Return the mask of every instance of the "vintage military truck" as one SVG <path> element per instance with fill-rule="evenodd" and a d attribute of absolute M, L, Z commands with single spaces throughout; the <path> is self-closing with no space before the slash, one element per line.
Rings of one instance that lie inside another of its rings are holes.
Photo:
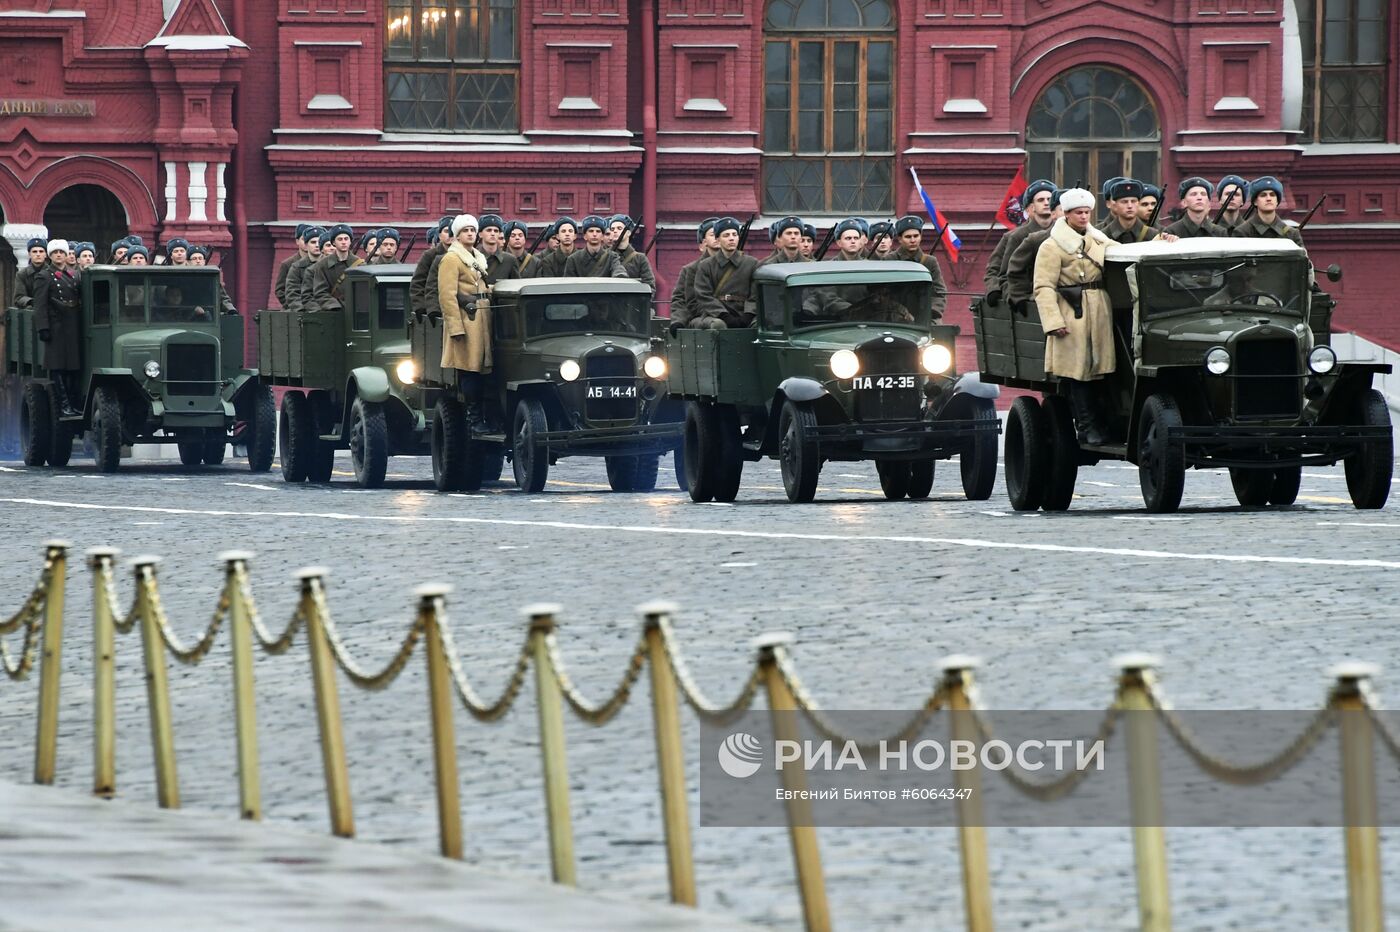
<path fill-rule="evenodd" d="M 878 261 L 771 264 L 757 269 L 758 315 L 756 328 L 725 330 L 676 329 L 665 342 L 671 398 L 685 401 L 684 463 L 689 494 L 694 501 L 731 501 L 737 496 L 744 462 L 777 457 L 788 500 L 802 503 L 813 499 L 824 461 L 874 460 L 886 498 L 926 498 L 932 489 L 935 460 L 959 456 L 964 494 L 970 499 L 989 498 L 995 481 L 999 424 L 993 403 L 999 389 L 954 372 L 956 327 L 931 324 L 931 279 L 927 270 L 915 263 Z"/>
<path fill-rule="evenodd" d="M 219 314 L 219 268 L 93 265 L 81 273 L 83 366 L 74 403 L 83 405 L 78 417 L 62 417 L 45 368 L 32 308 L 8 309 L 5 356 L 8 373 L 19 377 L 23 393 L 20 420 L 24 460 L 31 465 L 67 466 L 75 437 L 90 431 L 97 465 L 104 473 L 117 470 L 123 447 L 138 443 L 176 443 L 183 464 L 222 464 L 228 443 L 247 447 L 250 470 L 260 472 L 269 470 L 275 451 L 275 408 L 272 393 L 255 370 L 242 368 L 243 330 L 240 316 Z"/>
<path fill-rule="evenodd" d="M 1006 485 L 1013 508 L 1063 510 L 1070 505 L 1079 465 L 1119 458 L 1138 465 L 1143 501 L 1150 512 L 1171 512 L 1180 506 L 1186 468 L 1229 468 L 1236 497 L 1242 506 L 1291 505 L 1298 495 L 1302 466 L 1343 463 L 1351 499 L 1356 508 L 1380 508 L 1388 498 L 1393 462 L 1391 422 L 1384 397 L 1371 386 L 1374 375 L 1391 371 L 1387 364 L 1339 361 L 1330 346 L 1331 299 L 1316 289 L 1306 251 L 1286 240 L 1202 238 L 1117 246 L 1108 252 L 1104 283 L 1114 309 L 1116 371 L 1098 383 L 1099 413 L 1106 419 L 1110 442 L 1093 448 L 1080 442 L 1063 385 L 1043 372 L 1045 337 L 1034 303 L 1019 309 L 980 300 L 973 307 L 982 380 L 1042 393 L 1016 399 L 1009 411 L 1005 449 Z M 1327 276 L 1338 281 L 1341 271 L 1333 266 Z"/>
<path fill-rule="evenodd" d="M 660 456 L 677 449 L 680 442 L 682 407 L 665 396 L 665 357 L 650 352 L 650 288 L 641 281 L 578 277 L 507 280 L 496 283 L 491 298 L 494 359 L 488 414 L 502 426 L 498 433 L 473 434 L 468 426 L 456 370 L 441 368 L 442 322 L 436 314 L 415 321 L 412 329 L 413 359 L 418 369 L 424 407 L 432 406 L 430 438 L 435 486 L 442 491 L 473 490 L 481 484 L 481 470 L 504 452 L 510 456 L 517 486 L 527 493 L 543 489 L 550 465 L 567 456 L 605 456 L 609 484 L 614 491 L 650 491 L 656 487 Z"/>

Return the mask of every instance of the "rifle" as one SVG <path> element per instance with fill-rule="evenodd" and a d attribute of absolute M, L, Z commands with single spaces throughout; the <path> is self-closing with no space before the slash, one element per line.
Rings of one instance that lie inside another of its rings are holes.
<path fill-rule="evenodd" d="M 643 254 L 649 254 L 652 249 L 655 245 L 659 237 L 661 231 L 658 229 L 653 234 L 649 242 L 646 243 L 645 248 L 642 250 Z"/>
<path fill-rule="evenodd" d="M 824 238 L 818 248 L 813 253 L 814 260 L 820 261 L 823 258 L 834 239 L 835 229 L 834 224 L 827 232 Z"/>
<path fill-rule="evenodd" d="M 414 232 L 409 238 L 395 258 L 396 262 L 406 263 L 408 261 L 407 257 L 420 233 Z"/>
<path fill-rule="evenodd" d="M 1145 233 L 1151 231 L 1158 217 L 1164 198 L 1159 197 L 1155 206 L 1147 221 L 1144 229 Z"/>
<path fill-rule="evenodd" d="M 1230 194 L 1227 196 L 1222 189 L 1221 198 L 1221 204 L 1216 214 L 1212 219 L 1213 224 L 1219 224 L 1232 198 L 1235 193 L 1240 193 L 1241 189 L 1238 185 L 1232 184 L 1229 187 Z"/>
<path fill-rule="evenodd" d="M 874 255 L 878 249 L 881 242 L 885 239 L 891 237 L 888 232 L 882 231 L 875 236 L 870 245 L 869 250 L 865 253 L 865 257 L 868 258 Z"/>
<path fill-rule="evenodd" d="M 638 223 L 630 232 L 625 230 L 622 236 L 627 238 L 628 244 L 632 245 L 635 237 L 638 237 L 641 232 L 645 230 L 645 224 Z M 622 237 L 619 237 L 619 240 L 614 241 L 614 249 L 619 252 L 618 245 Z M 640 239 L 644 241 L 644 236 Z"/>
<path fill-rule="evenodd" d="M 743 252 L 748 237 L 752 222 L 756 219 L 757 214 L 751 214 L 741 228 L 739 232 L 738 251 Z"/>
<path fill-rule="evenodd" d="M 1325 193 L 1318 198 L 1318 199 L 1299 224 L 1297 229 L 1301 231 L 1313 217 L 1318 209 L 1325 201 L 1329 195 Z"/>
<path fill-rule="evenodd" d="M 534 255 L 536 251 L 544 240 L 552 225 L 547 224 L 527 250 L 527 254 Z"/>

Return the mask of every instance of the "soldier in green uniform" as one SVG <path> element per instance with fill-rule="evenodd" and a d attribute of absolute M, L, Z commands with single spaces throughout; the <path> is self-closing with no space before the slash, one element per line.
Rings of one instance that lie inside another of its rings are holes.
<path fill-rule="evenodd" d="M 1113 200 L 1110 195 L 1112 187 L 1120 182 L 1128 179 L 1124 176 L 1115 176 L 1104 181 L 1101 186 L 1100 199 L 1104 205 L 1105 212 L 1102 218 L 1098 221 L 1097 226 L 1101 229 L 1110 223 L 1115 214 Z"/>
<path fill-rule="evenodd" d="M 286 307 L 286 281 L 292 265 L 299 259 L 305 257 L 306 253 L 305 235 L 312 225 L 305 223 L 298 223 L 295 229 L 295 241 L 297 249 L 297 253 L 284 259 L 279 265 L 275 283 L 274 292 L 280 307 Z"/>
<path fill-rule="evenodd" d="M 348 224 L 339 224 L 327 232 L 333 250 L 331 254 L 323 256 L 308 272 L 311 285 L 309 308 L 324 311 L 338 310 L 343 307 L 343 281 L 349 270 L 364 263 L 361 259 L 351 254 L 351 245 L 354 240 L 353 230 Z"/>
<path fill-rule="evenodd" d="M 80 271 L 96 263 L 96 248 L 94 243 L 90 242 L 80 242 L 73 244 L 76 260 L 76 268 Z"/>
<path fill-rule="evenodd" d="M 145 266 L 150 264 L 149 259 L 149 250 L 143 245 L 129 245 L 126 257 L 126 264 L 133 266 Z"/>
<path fill-rule="evenodd" d="M 210 247 L 199 245 L 192 245 L 189 250 L 188 259 L 188 265 L 200 267 L 206 266 L 211 255 Z M 237 310 L 227 292 L 222 271 L 220 271 L 219 282 L 219 304 L 220 312 L 224 314 L 236 314 Z"/>
<path fill-rule="evenodd" d="M 36 276 L 48 266 L 47 247 L 47 240 L 43 238 L 31 238 L 27 243 L 27 251 L 30 264 L 19 270 L 16 275 L 14 296 L 10 304 L 15 307 L 32 307 L 34 291 L 36 284 Z"/>
<path fill-rule="evenodd" d="M 699 257 L 681 268 L 671 296 L 670 315 L 672 328 L 686 325 L 695 314 L 694 303 L 694 277 L 700 263 L 718 251 L 718 243 L 713 228 L 720 218 L 710 217 L 702 221 L 697 228 L 697 240 Z"/>
<path fill-rule="evenodd" d="M 628 277 L 646 283 L 655 293 L 656 287 L 656 279 L 647 257 L 633 246 L 631 238 L 636 229 L 636 223 L 628 215 L 618 214 L 609 218 L 608 227 L 612 234 L 612 248 L 619 258 Z"/>
<path fill-rule="evenodd" d="M 1028 313 L 1032 308 L 1034 267 L 1040 246 L 1048 239 L 1054 222 L 1064 215 L 1060 205 L 1060 191 L 1056 190 L 1049 201 L 1051 223 L 1044 228 L 1033 232 L 1021 239 L 1008 259 L 1003 279 L 1004 297 L 1008 305 L 1022 313 Z"/>
<path fill-rule="evenodd" d="M 1021 205 L 1026 214 L 1026 220 L 1016 228 L 1009 231 L 1002 236 L 988 261 L 984 276 L 984 287 L 989 301 L 995 304 L 1000 301 L 1004 292 L 1007 267 L 1010 257 L 1022 241 L 1036 231 L 1048 229 L 1052 221 L 1051 202 L 1057 190 L 1055 185 L 1047 179 L 1037 179 L 1029 184 L 1021 197 Z"/>
<path fill-rule="evenodd" d="M 1135 179 L 1124 179 L 1114 184 L 1110 189 L 1110 218 L 1101 231 L 1111 240 L 1120 244 L 1128 244 L 1157 239 L 1175 240 L 1176 236 L 1161 233 L 1156 227 L 1150 227 L 1138 215 L 1139 200 L 1143 192 L 1143 184 Z"/>
<path fill-rule="evenodd" d="M 38 337 L 43 344 L 43 364 L 50 374 L 55 399 L 59 404 L 62 416 L 73 416 L 79 414 L 71 400 L 77 396 L 77 375 L 82 366 L 81 323 L 82 319 L 79 277 L 76 271 L 68 267 L 69 243 L 56 238 L 46 244 L 47 263 L 34 273 L 33 293 L 34 325 Z"/>
<path fill-rule="evenodd" d="M 834 241 L 837 248 L 837 255 L 832 258 L 837 261 L 853 261 L 862 259 L 866 238 L 863 226 L 863 220 L 859 218 L 847 218 L 837 224 Z"/>
<path fill-rule="evenodd" d="M 373 264 L 395 264 L 398 260 L 398 254 L 401 237 L 399 231 L 395 228 L 386 227 L 378 230 L 379 246 L 372 260 Z"/>
<path fill-rule="evenodd" d="M 939 264 L 934 256 L 922 250 L 923 219 L 916 215 L 906 215 L 893 224 L 898 247 L 885 258 L 889 261 L 907 261 L 919 263 L 929 271 L 933 283 L 931 300 L 932 320 L 940 320 L 946 308 L 947 291 Z"/>
<path fill-rule="evenodd" d="M 411 278 L 409 291 L 411 308 L 414 314 L 423 314 L 428 312 L 430 306 L 436 307 L 436 278 L 434 272 L 434 264 L 446 251 L 453 239 L 450 228 L 453 218 L 443 216 L 435 226 L 428 228 L 426 235 L 428 246 L 418 260 Z"/>
<path fill-rule="evenodd" d="M 174 266 L 187 265 L 190 245 L 187 240 L 178 237 L 167 241 L 165 245 L 165 264 Z"/>
<path fill-rule="evenodd" d="M 795 216 L 786 216 L 775 222 L 771 228 L 775 249 L 770 255 L 758 263 L 760 267 L 772 264 L 808 261 L 802 256 L 802 244 L 803 221 Z"/>
<path fill-rule="evenodd" d="M 1180 238 L 1194 238 L 1227 235 L 1210 220 L 1209 214 L 1211 198 L 1214 192 L 1214 187 L 1206 178 L 1194 176 L 1183 180 L 1178 187 L 1178 192 L 1185 214 L 1177 221 L 1167 227 L 1164 232 Z"/>
<path fill-rule="evenodd" d="M 533 267 L 538 260 L 528 252 L 528 227 L 526 223 L 517 220 L 507 221 L 503 229 L 506 251 L 515 259 L 520 278 L 533 277 Z"/>
<path fill-rule="evenodd" d="M 807 260 L 813 260 L 815 249 L 815 228 L 810 224 L 804 222 L 800 243 L 802 257 Z"/>
<path fill-rule="evenodd" d="M 503 247 L 505 221 L 499 215 L 485 214 L 480 217 L 479 236 L 477 246 L 479 251 L 486 257 L 487 269 L 485 276 L 487 286 L 492 287 L 500 280 L 521 278 L 520 271 L 515 258 Z"/>
<path fill-rule="evenodd" d="M 320 257 L 320 243 L 324 232 L 320 227 L 312 226 L 305 232 L 304 239 L 306 253 L 291 264 L 284 286 L 282 307 L 289 311 L 302 311 L 307 309 L 304 303 L 304 285 L 307 274 L 313 265 Z"/>
<path fill-rule="evenodd" d="M 1281 205 L 1284 191 L 1282 183 L 1274 176 L 1264 176 L 1254 180 L 1249 187 L 1249 197 L 1255 211 L 1253 215 L 1236 228 L 1233 235 L 1242 237 L 1285 238 L 1301 246 L 1305 245 L 1298 229 L 1285 223 L 1278 215 L 1277 211 Z"/>
<path fill-rule="evenodd" d="M 726 216 L 717 221 L 714 228 L 720 251 L 699 263 L 695 274 L 694 287 L 695 295 L 693 313 L 685 326 L 703 329 L 719 329 L 749 327 L 754 321 L 754 312 L 747 307 L 757 261 L 741 252 L 738 247 L 741 224 L 736 218 Z"/>
<path fill-rule="evenodd" d="M 896 248 L 894 229 L 894 223 L 887 221 L 878 221 L 870 226 L 868 258 L 875 260 L 885 260 Z"/>
<path fill-rule="evenodd" d="M 565 275 L 565 266 L 571 255 L 576 251 L 575 242 L 579 232 L 579 222 L 571 217 L 562 217 L 555 221 L 552 238 L 557 238 L 557 244 L 539 257 L 534 273 L 535 277 L 561 277 Z"/>
<path fill-rule="evenodd" d="M 566 260 L 562 275 L 569 277 L 603 277 L 624 278 L 628 276 L 617 255 L 604 244 L 604 232 L 607 224 L 601 216 L 591 215 L 584 218 L 579 228 L 584 238 L 584 248 L 574 250 Z"/>
<path fill-rule="evenodd" d="M 1157 207 L 1162 197 L 1161 188 L 1143 181 L 1143 193 L 1138 202 L 1137 216 L 1145 224 L 1154 221 L 1154 214 L 1158 214 Z M 1162 225 L 1154 222 L 1154 226 L 1160 229 Z"/>
<path fill-rule="evenodd" d="M 1217 188 L 1221 205 L 1224 209 L 1217 225 L 1228 234 L 1233 234 L 1236 227 L 1241 223 L 1249 187 L 1249 183 L 1239 175 L 1231 174 L 1222 178 Z"/>

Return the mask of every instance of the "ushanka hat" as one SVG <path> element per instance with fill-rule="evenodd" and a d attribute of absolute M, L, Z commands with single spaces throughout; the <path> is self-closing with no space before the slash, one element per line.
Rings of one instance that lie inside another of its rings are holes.
<path fill-rule="evenodd" d="M 863 235 L 868 231 L 868 227 L 861 218 L 848 218 L 838 223 L 835 229 L 835 238 L 841 237 L 845 232 L 854 231 Z"/>
<path fill-rule="evenodd" d="M 484 230 L 488 228 L 495 228 L 502 231 L 504 227 L 504 220 L 501 216 L 492 213 L 482 215 L 480 219 L 480 230 Z"/>
<path fill-rule="evenodd" d="M 398 229 L 386 227 L 376 231 L 381 244 L 386 240 L 391 239 L 398 243 L 402 241 Z"/>
<path fill-rule="evenodd" d="M 514 232 L 518 230 L 528 237 L 528 227 L 525 222 L 517 220 L 512 220 L 505 223 L 504 227 L 502 228 L 503 236 L 507 238 Z"/>
<path fill-rule="evenodd" d="M 714 231 L 717 236 L 728 231 L 740 232 L 742 225 L 735 217 L 726 216 L 718 219 L 714 226 Z"/>
<path fill-rule="evenodd" d="M 916 230 L 922 232 L 923 226 L 923 219 L 917 215 L 907 215 L 902 217 L 895 223 L 894 228 L 895 235 L 899 236 L 910 230 Z M 1053 185 L 1051 189 L 1053 192 Z"/>
<path fill-rule="evenodd" d="M 1053 195 L 1058 187 L 1052 182 L 1046 179 L 1038 179 L 1030 183 L 1022 195 L 1021 200 L 1021 204 L 1023 208 L 1028 208 L 1038 194 L 1044 192 Z"/>
<path fill-rule="evenodd" d="M 702 243 L 704 241 L 706 234 L 712 231 L 714 227 L 718 222 L 720 218 L 716 217 L 709 217 L 702 221 L 697 228 L 697 242 Z"/>
<path fill-rule="evenodd" d="M 1060 207 L 1067 212 L 1082 208 L 1092 208 L 1096 205 L 1094 196 L 1090 191 L 1080 188 L 1071 188 L 1060 192 Z"/>
<path fill-rule="evenodd" d="M 1109 199 L 1116 200 L 1127 198 L 1141 199 L 1143 191 L 1142 183 L 1134 179 L 1123 179 L 1111 186 L 1109 193 Z"/>
<path fill-rule="evenodd" d="M 1182 180 L 1178 186 L 1178 198 L 1185 198 L 1190 191 L 1197 187 L 1204 188 L 1208 196 L 1213 195 L 1214 191 L 1214 185 L 1208 180 L 1199 176 L 1194 176 Z"/>
<path fill-rule="evenodd" d="M 559 218 L 554 222 L 551 235 L 557 235 L 564 225 L 570 226 L 576 233 L 580 232 L 579 222 L 573 218 L 568 216 L 564 216 Z"/>
<path fill-rule="evenodd" d="M 586 233 L 589 229 L 596 228 L 602 231 L 606 231 L 607 224 L 601 216 L 594 215 L 590 215 L 583 218 L 582 222 L 577 228 L 579 233 Z"/>
<path fill-rule="evenodd" d="M 774 240 L 783 233 L 786 229 L 795 228 L 802 232 L 804 225 L 801 219 L 795 216 L 786 216 L 774 222 L 772 226 Z"/>
<path fill-rule="evenodd" d="M 43 248 L 47 249 L 48 239 L 41 237 L 36 237 L 28 240 L 26 249 Z"/>
<path fill-rule="evenodd" d="M 1274 176 L 1263 176 L 1250 183 L 1248 196 L 1251 205 L 1261 192 L 1272 191 L 1281 201 L 1283 197 L 1283 184 Z"/>
<path fill-rule="evenodd" d="M 327 238 L 333 241 L 338 236 L 343 234 L 350 238 L 353 243 L 354 235 L 353 228 L 346 224 L 337 224 L 327 231 Z"/>
<path fill-rule="evenodd" d="M 455 237 L 464 229 L 468 227 L 479 230 L 478 222 L 475 216 L 468 214 L 460 214 L 453 219 L 451 225 L 451 233 Z"/>

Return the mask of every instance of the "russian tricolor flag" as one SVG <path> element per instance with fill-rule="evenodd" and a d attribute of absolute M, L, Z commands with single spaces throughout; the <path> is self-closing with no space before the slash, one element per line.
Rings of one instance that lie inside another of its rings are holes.
<path fill-rule="evenodd" d="M 916 170 L 911 165 L 910 170 L 916 189 L 926 207 L 929 217 L 939 232 L 940 239 L 951 262 L 957 263 L 961 246 L 961 240 L 942 214 L 936 207 L 920 182 Z"/>

